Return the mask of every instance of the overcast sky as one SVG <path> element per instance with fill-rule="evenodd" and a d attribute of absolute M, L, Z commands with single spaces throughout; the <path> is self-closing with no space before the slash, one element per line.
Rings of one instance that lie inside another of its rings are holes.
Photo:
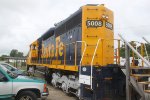
<path fill-rule="evenodd" d="M 27 53 L 29 49 L 29 44 L 42 35 L 42 34 L 56 23 L 66 18 L 71 14 L 77 10 L 78 10 L 80 6 L 87 4 L 105 4 L 105 6 L 114 11 L 115 19 L 115 25 L 114 23 L 115 31 L 115 37 L 119 33 L 123 34 L 124 37 L 129 40 L 137 40 L 142 41 L 141 37 L 144 36 L 148 39 L 150 40 L 150 0 L 0 0 L 0 55 L 3 54 L 9 54 L 10 50 L 13 49 L 17 49 L 27 54 Z"/>

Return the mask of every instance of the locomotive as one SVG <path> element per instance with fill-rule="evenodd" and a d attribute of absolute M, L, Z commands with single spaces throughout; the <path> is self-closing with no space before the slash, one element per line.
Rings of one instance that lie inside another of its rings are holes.
<path fill-rule="evenodd" d="M 97 5 L 89 4 L 82 7 L 70 16 L 64 20 L 56 24 L 46 32 L 39 38 L 30 45 L 30 49 L 27 61 L 27 67 L 37 67 L 44 71 L 46 80 L 56 87 L 62 88 L 63 91 L 67 93 L 72 93 L 81 99 L 90 100 L 126 100 L 125 93 L 125 76 L 121 70 L 119 63 L 114 64 L 114 40 L 115 42 L 114 35 L 114 15 L 112 11 L 103 5 Z"/>

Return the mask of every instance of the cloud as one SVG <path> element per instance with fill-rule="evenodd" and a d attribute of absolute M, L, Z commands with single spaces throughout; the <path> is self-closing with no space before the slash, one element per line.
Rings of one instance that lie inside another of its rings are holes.
<path fill-rule="evenodd" d="M 141 37 L 144 36 L 148 39 L 150 38 L 150 29 L 149 31 L 150 23 L 150 19 L 149 21 L 150 15 L 149 11 L 150 7 L 150 1 L 148 0 L 95 0 L 37 0 L 0 0 L 0 42 L 0 55 L 3 54 L 7 54 L 9 53 L 11 49 L 17 49 L 24 52 L 26 55 L 29 49 L 29 44 L 31 43 L 40 36 L 51 27 L 53 27 L 55 23 L 59 22 L 67 17 L 77 10 L 82 6 L 86 4 L 103 4 L 114 12 L 115 18 L 115 25 L 114 23 L 115 29 L 115 36 L 118 37 L 117 34 L 119 33 L 123 34 L 123 36 L 129 40 L 138 40 L 142 41 Z"/>

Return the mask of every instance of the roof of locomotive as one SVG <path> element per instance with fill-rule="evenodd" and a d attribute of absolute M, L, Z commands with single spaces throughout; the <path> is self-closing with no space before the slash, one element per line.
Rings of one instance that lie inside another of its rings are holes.
<path fill-rule="evenodd" d="M 57 27 L 55 27 L 56 29 L 68 21 L 75 16 L 82 12 L 82 7 L 84 6 L 81 6 L 77 11 L 72 14 L 64 20 L 54 25 Z M 100 4 L 86 4 L 88 5 L 83 5 L 86 6 L 98 6 Z"/>
<path fill-rule="evenodd" d="M 56 28 L 55 26 L 56 29 L 62 25 L 67 22 L 72 18 L 80 13 L 81 13 L 82 9 L 81 7 L 80 9 L 75 12 L 68 17 L 64 20 L 56 24 Z"/>
<path fill-rule="evenodd" d="M 71 19 L 80 13 L 82 13 L 82 8 L 83 6 L 78 9 L 80 10 L 78 10 L 72 14 L 64 20 L 58 23 L 54 24 L 56 26 L 52 28 L 51 28 L 47 31 L 39 38 L 37 39 L 40 41 L 48 39 L 50 37 L 55 34 L 55 30 L 58 30 L 56 29 L 60 27 Z M 88 5 L 84 5 L 87 6 L 98 6 L 98 4 L 86 4 Z M 49 35 L 49 33 L 50 33 L 50 34 Z"/>
<path fill-rule="evenodd" d="M 47 31 L 39 38 L 37 39 L 40 41 L 45 40 L 52 36 L 53 34 L 54 36 L 54 32 L 55 28 L 56 27 L 51 28 Z"/>

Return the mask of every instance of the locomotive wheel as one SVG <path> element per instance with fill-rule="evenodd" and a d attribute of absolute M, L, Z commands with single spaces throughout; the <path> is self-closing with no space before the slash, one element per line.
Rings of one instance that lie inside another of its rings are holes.
<path fill-rule="evenodd" d="M 67 85 L 65 82 L 63 82 L 61 87 L 64 92 L 68 94 L 68 90 Z"/>
<path fill-rule="evenodd" d="M 79 97 L 80 97 L 80 94 L 81 92 L 79 87 L 76 93 L 76 96 Z"/>
<path fill-rule="evenodd" d="M 58 87 L 56 82 L 53 78 L 52 81 L 53 82 L 51 82 L 53 86 L 53 87 L 57 88 Z"/>

